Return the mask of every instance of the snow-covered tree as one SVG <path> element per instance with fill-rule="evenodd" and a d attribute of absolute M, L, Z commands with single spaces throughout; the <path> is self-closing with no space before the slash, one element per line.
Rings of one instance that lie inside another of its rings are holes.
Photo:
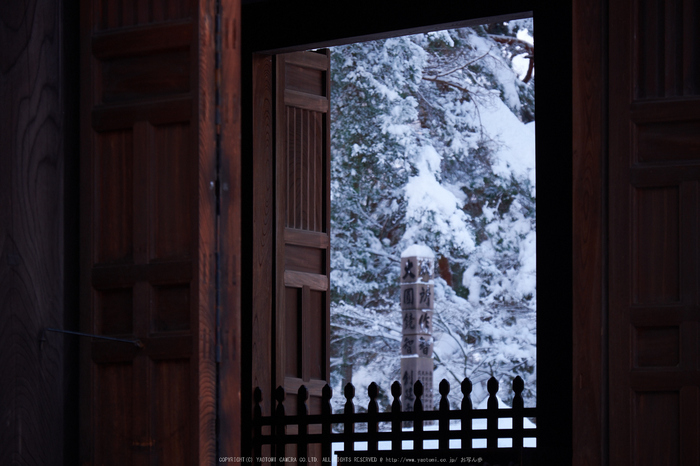
<path fill-rule="evenodd" d="M 516 374 L 526 381 L 526 403 L 535 404 L 536 299 L 535 264 L 534 89 L 532 19 L 508 23 L 415 35 L 347 45 L 332 49 L 331 246 L 332 383 L 337 394 L 343 382 L 354 381 L 360 404 L 366 405 L 366 387 L 371 380 L 379 383 L 385 408 L 389 405 L 389 385 L 398 378 L 400 360 L 401 314 L 399 304 L 399 257 L 410 244 L 427 244 L 438 256 L 434 326 L 436 382 L 445 377 L 456 386 L 467 375 L 475 384 L 474 401 L 485 396 L 485 381 L 493 374 L 506 386 Z"/>

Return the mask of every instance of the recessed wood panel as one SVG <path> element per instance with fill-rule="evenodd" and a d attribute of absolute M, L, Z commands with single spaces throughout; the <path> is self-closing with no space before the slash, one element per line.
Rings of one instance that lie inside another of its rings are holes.
<path fill-rule="evenodd" d="M 152 98 L 158 96 L 188 92 L 190 88 L 190 50 L 185 48 L 154 54 L 112 58 L 101 63 L 102 73 L 102 100 L 106 103 L 120 102 L 140 99 L 146 97 Z"/>
<path fill-rule="evenodd" d="M 304 346 L 309 353 L 308 358 L 305 358 L 305 364 L 308 364 L 308 368 L 304 371 L 308 373 L 310 379 L 314 379 L 321 380 L 325 379 L 326 355 L 324 350 L 326 338 L 325 331 L 326 327 L 325 322 L 325 292 L 310 290 L 308 310 L 305 315 L 305 319 L 302 325 L 305 330 L 304 336 L 305 336 Z"/>
<path fill-rule="evenodd" d="M 636 8 L 635 54 L 636 94 L 638 98 L 670 97 L 688 95 L 697 95 L 700 91 L 700 32 L 697 26 L 700 12 L 695 3 L 691 1 L 673 0 L 637 0 L 635 4 Z"/>
<path fill-rule="evenodd" d="M 300 322 L 301 318 L 300 310 L 300 289 L 287 287 L 285 290 L 285 319 L 286 324 L 285 333 L 285 376 L 290 377 L 301 377 L 301 366 L 300 359 L 301 353 L 299 350 L 300 338 L 299 334 L 301 330 Z"/>
<path fill-rule="evenodd" d="M 171 125 L 155 127 L 155 165 L 152 170 L 154 206 L 154 231 L 152 247 L 153 257 L 159 259 L 182 259 L 190 256 L 192 246 L 192 229 L 193 215 L 192 202 L 194 185 L 192 174 L 195 167 L 191 166 L 189 155 L 190 147 L 190 126 L 186 124 Z"/>
<path fill-rule="evenodd" d="M 142 0 L 137 2 L 123 1 L 119 2 L 112 0 L 102 0 L 96 3 L 94 10 L 94 23 L 97 29 L 112 29 L 156 22 L 186 18 L 191 15 L 191 2 L 187 0 Z"/>
<path fill-rule="evenodd" d="M 322 96 L 326 94 L 326 80 L 325 71 L 298 66 L 287 63 L 285 68 L 286 76 L 286 84 L 288 89 L 304 92 L 310 94 Z"/>
<path fill-rule="evenodd" d="M 130 261 L 133 255 L 133 139 L 131 130 L 119 132 L 102 133 L 97 136 L 97 154 L 95 158 L 95 177 L 96 209 L 95 209 L 97 236 L 96 252 L 97 262 L 111 262 Z"/>
<path fill-rule="evenodd" d="M 326 270 L 325 249 L 322 249 L 291 245 L 286 245 L 285 250 L 285 268 L 286 270 L 320 274 L 325 274 Z"/>
<path fill-rule="evenodd" d="M 636 126 L 637 145 L 638 149 L 637 154 L 639 162 L 700 161 L 700 155 L 700 121 L 696 121 L 641 124 Z"/>
<path fill-rule="evenodd" d="M 655 466 L 659 465 L 672 466 L 680 464 L 680 394 L 675 391 L 666 391 L 662 392 L 636 392 L 634 399 L 634 412 L 631 424 L 633 443 L 633 464 L 637 466 Z"/>
<path fill-rule="evenodd" d="M 190 326 L 190 288 L 188 284 L 183 285 L 170 285 L 154 286 L 152 291 L 153 295 L 154 310 L 153 315 L 153 329 L 157 332 L 188 330 Z"/>
<path fill-rule="evenodd" d="M 680 362 L 680 331 L 678 327 L 639 327 L 635 329 L 634 355 L 635 353 L 635 366 L 640 368 L 651 367 L 676 367 Z"/>
<path fill-rule="evenodd" d="M 108 335 L 115 334 L 128 334 L 132 333 L 133 323 L 133 293 L 132 288 L 123 288 L 125 289 L 105 290 L 97 293 L 98 318 L 99 322 L 98 327 L 100 334 Z"/>
<path fill-rule="evenodd" d="M 676 186 L 660 188 L 635 188 L 635 207 L 634 229 L 636 238 L 635 253 L 636 261 L 634 287 L 634 301 L 641 304 L 678 302 L 680 298 L 680 229 L 679 188 Z"/>
<path fill-rule="evenodd" d="M 155 408 L 155 417 L 154 421 L 156 464 L 171 465 L 189 465 L 191 456 L 189 437 L 189 430 L 192 423 L 190 417 L 191 411 L 188 407 L 187 402 L 190 398 L 190 385 L 189 378 L 190 366 L 188 360 L 163 360 L 154 362 L 154 387 L 152 404 Z"/>
<path fill-rule="evenodd" d="M 325 186 L 325 168 L 323 162 L 324 146 L 323 142 L 324 114 L 294 107 L 286 107 L 287 156 L 286 227 L 314 231 L 324 231 L 323 213 L 326 207 L 323 201 L 323 194 Z"/>
<path fill-rule="evenodd" d="M 110 466 L 121 466 L 127 464 L 132 464 L 132 449 L 124 446 L 131 447 L 133 442 L 133 369 L 130 363 L 112 364 L 96 365 L 95 390 L 95 427 L 94 431 L 95 439 L 95 464 Z"/>

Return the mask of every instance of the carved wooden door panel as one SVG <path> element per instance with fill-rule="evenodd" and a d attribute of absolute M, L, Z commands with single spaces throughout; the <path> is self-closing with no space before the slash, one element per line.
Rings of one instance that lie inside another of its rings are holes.
<path fill-rule="evenodd" d="M 700 412 L 699 333 L 700 309 L 699 206 L 700 192 L 700 32 L 697 27 L 700 16 L 700 4 L 696 1 L 627 0 L 610 4 L 610 281 L 610 465 L 699 464 Z"/>
<path fill-rule="evenodd" d="M 81 15 L 82 98 L 81 105 L 81 232 L 81 328 L 86 333 L 141 341 L 141 347 L 127 343 L 96 339 L 83 341 L 81 360 L 81 463 L 98 465 L 213 464 L 217 455 L 215 425 L 218 408 L 227 450 L 239 451 L 240 420 L 238 404 L 240 383 L 236 364 L 239 324 L 235 323 L 238 312 L 235 295 L 238 207 L 231 194 L 236 184 L 239 139 L 237 99 L 238 74 L 235 20 L 239 19 L 239 3 L 223 1 L 221 61 L 229 79 L 220 89 L 216 90 L 215 1 L 202 0 L 157 0 L 130 2 L 111 0 L 83 0 Z M 226 160 L 217 174 L 217 91 L 229 98 L 219 106 L 220 128 L 228 130 L 228 139 L 219 142 L 218 151 Z M 220 293 L 225 329 L 216 341 L 217 276 L 223 284 Z M 227 237 L 222 250 L 217 249 L 217 187 L 225 185 L 220 198 L 219 237 Z M 230 395 L 217 396 L 217 358 Z"/>

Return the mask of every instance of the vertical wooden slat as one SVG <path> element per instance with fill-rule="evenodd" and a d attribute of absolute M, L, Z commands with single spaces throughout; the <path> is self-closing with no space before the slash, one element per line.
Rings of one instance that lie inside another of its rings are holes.
<path fill-rule="evenodd" d="M 243 457 L 242 406 L 243 396 L 242 365 L 245 359 L 250 358 L 250 354 L 242 351 L 242 321 L 241 304 L 242 284 L 241 267 L 242 223 L 241 122 L 241 0 L 225 0 L 220 5 L 223 41 L 221 47 L 220 113 L 222 117 L 221 125 L 219 178 L 221 182 L 219 234 L 218 252 L 222 260 L 220 283 L 220 312 L 219 316 L 221 357 L 218 367 L 218 449 L 215 454 L 220 457 Z M 187 3 L 180 3 L 179 15 L 186 14 Z"/>
<path fill-rule="evenodd" d="M 275 336 L 272 341 L 275 348 L 274 384 L 283 387 L 286 373 L 284 365 L 287 343 L 285 337 L 287 327 L 286 312 L 284 275 L 285 263 L 284 251 L 285 245 L 283 231 L 288 224 L 291 228 L 291 208 L 294 204 L 292 197 L 290 178 L 292 170 L 290 166 L 291 152 L 289 137 L 291 124 L 290 110 L 286 106 L 283 98 L 284 92 L 285 61 L 276 56 L 275 63 L 275 104 L 276 108 L 275 135 L 275 187 L 276 193 L 274 209 L 275 213 L 275 266 L 274 273 L 275 287 L 274 322 Z"/>
<path fill-rule="evenodd" d="M 378 395 L 378 387 L 375 382 L 372 382 L 368 388 L 369 403 L 367 409 L 370 417 L 367 423 L 367 431 L 370 437 L 368 441 L 368 450 L 370 454 L 378 452 L 378 441 L 376 435 L 378 431 L 378 424 L 375 416 L 378 414 L 378 405 L 376 399 Z"/>
<path fill-rule="evenodd" d="M 287 193 L 285 201 L 287 205 L 286 214 L 286 225 L 294 229 L 294 207 L 295 205 L 293 193 L 294 183 L 293 184 L 294 168 L 294 160 L 292 154 L 292 146 L 290 143 L 285 149 L 288 169 L 287 172 L 287 179 L 285 185 Z M 293 134 L 291 130 L 294 120 L 294 110 L 291 108 L 285 108 L 286 116 L 286 128 L 285 135 Z M 281 74 L 278 70 L 278 76 Z"/>
<path fill-rule="evenodd" d="M 311 115 L 313 119 L 310 125 L 313 129 L 313 133 L 314 137 L 310 138 L 312 143 L 310 153 L 311 160 L 310 179 L 317 180 L 317 175 L 318 149 L 321 143 L 316 140 L 318 115 L 315 113 Z M 318 199 L 317 194 L 320 191 L 314 186 L 309 193 L 310 199 L 310 204 L 309 211 L 312 217 L 310 221 L 310 229 L 314 231 L 319 231 L 318 226 L 318 218 L 317 214 L 319 207 L 317 203 Z"/>
<path fill-rule="evenodd" d="M 332 449 L 331 432 L 331 421 L 332 410 L 330 401 L 332 397 L 332 390 L 329 384 L 326 384 L 322 391 L 322 410 L 323 419 L 322 430 L 323 438 L 321 450 L 322 458 L 330 458 Z"/>
<path fill-rule="evenodd" d="M 306 229 L 311 231 L 315 231 L 313 224 L 313 208 L 312 203 L 313 193 L 316 189 L 316 181 L 312 175 L 312 166 L 314 155 L 315 140 L 317 136 L 313 130 L 315 129 L 311 122 L 313 115 L 311 112 L 306 112 L 306 120 L 307 148 L 305 152 L 306 174 L 306 191 L 305 195 L 306 199 L 306 211 L 305 215 Z"/>
<path fill-rule="evenodd" d="M 523 428 L 524 416 L 523 418 L 524 401 L 522 397 L 522 392 L 524 388 L 524 383 L 521 377 L 517 376 L 513 382 L 513 388 L 514 394 L 512 410 L 513 409 L 512 427 L 513 433 L 512 446 L 516 451 L 520 451 L 523 447 L 523 434 L 524 436 Z"/>
<path fill-rule="evenodd" d="M 308 398 L 308 392 L 305 386 L 301 385 L 298 390 L 297 399 L 297 414 L 300 418 L 298 426 L 299 441 L 297 445 L 297 454 L 298 458 L 302 458 L 306 461 L 308 454 L 308 438 L 307 438 L 309 431 L 308 421 L 306 417 L 308 414 L 308 408 L 306 403 Z"/>
<path fill-rule="evenodd" d="M 396 454 L 402 450 L 402 443 L 399 438 L 399 434 L 402 430 L 401 414 L 402 404 L 400 397 L 402 393 L 402 389 L 401 385 L 398 381 L 392 382 L 391 393 L 393 398 L 391 410 L 392 415 L 391 430 L 393 435 L 391 443 L 391 451 Z"/>
<path fill-rule="evenodd" d="M 473 440 L 472 402 L 470 397 L 472 389 L 472 382 L 466 377 L 461 383 L 461 390 L 463 397 L 461 404 L 461 415 L 460 419 L 461 425 L 461 449 L 472 448 Z"/>
<path fill-rule="evenodd" d="M 700 33 L 697 28 L 698 20 L 700 17 L 700 6 L 695 0 L 682 0 L 683 10 L 682 14 L 683 22 L 683 78 L 683 95 L 697 95 L 700 91 L 700 64 L 696 58 L 700 52 Z"/>
<path fill-rule="evenodd" d="M 306 324 L 310 318 L 311 292 L 309 286 L 302 286 L 301 291 L 300 308 L 298 312 L 300 313 L 299 325 L 297 328 L 297 333 L 300 341 L 301 357 L 300 359 L 301 365 L 300 369 L 302 380 L 308 381 L 311 377 L 310 365 L 306 363 L 312 356 L 313 352 L 319 350 L 312 344 L 314 341 L 310 331 L 312 325 Z"/>
<path fill-rule="evenodd" d="M 495 415 L 498 408 L 498 401 L 496 395 L 498 391 L 499 387 L 498 381 L 492 376 L 487 383 L 487 387 L 489 395 L 487 403 L 487 434 L 486 432 L 487 440 L 487 448 L 497 448 L 498 434 L 497 435 L 498 423 L 498 417 Z"/>
<path fill-rule="evenodd" d="M 666 0 L 666 10 L 664 13 L 666 20 L 665 28 L 666 36 L 665 50 L 664 52 L 666 60 L 665 95 L 669 96 L 682 95 L 683 91 L 683 25 L 682 8 L 683 0 Z"/>
<path fill-rule="evenodd" d="M 627 146 L 631 132 L 627 113 L 631 100 L 635 97 L 643 97 L 647 85 L 641 67 L 635 63 L 636 75 L 630 73 L 630 52 L 635 44 L 633 38 L 636 30 L 645 30 L 644 37 L 639 37 L 636 46 L 637 61 L 646 51 L 653 38 L 653 30 L 642 28 L 649 15 L 641 6 L 636 7 L 635 22 L 621 21 L 615 23 L 613 18 L 625 18 L 636 5 L 630 1 L 610 3 L 610 44 L 609 48 L 610 77 L 609 91 L 610 99 L 610 125 L 609 129 L 610 185 L 609 217 L 611 222 L 610 229 L 610 299 L 609 376 L 610 406 L 615 408 L 610 410 L 609 465 L 629 464 L 631 435 L 629 423 L 631 402 L 628 384 L 629 358 L 627 341 L 631 340 L 627 306 L 631 281 L 626 268 L 630 261 L 629 246 L 619 235 L 614 235 L 614 219 L 630 219 L 628 194 L 631 189 L 627 184 L 626 163 L 631 159 Z M 629 226 L 622 226 L 626 237 Z M 613 201 L 619 195 L 620 201 Z M 621 161 L 613 164 L 614 159 Z"/>
<path fill-rule="evenodd" d="M 414 441 L 413 448 L 415 451 L 422 452 L 424 448 L 423 434 L 424 430 L 423 411 L 424 410 L 422 398 L 424 390 L 421 380 L 416 380 L 413 390 L 415 396 L 414 409 L 413 407 L 414 419 L 413 426 L 416 437 Z"/>
<path fill-rule="evenodd" d="M 294 227 L 297 229 L 304 229 L 303 224 L 304 205 L 303 198 L 303 194 L 306 188 L 304 177 L 304 158 L 305 154 L 304 137 L 304 110 L 296 108 L 294 110 L 295 119 L 294 132 L 292 136 L 295 160 L 295 175 L 293 180 L 294 186 L 295 208 L 295 216 Z"/>
<path fill-rule="evenodd" d="M 355 432 L 355 424 L 351 415 L 355 412 L 353 401 L 352 401 L 355 395 L 355 387 L 349 382 L 344 388 L 344 395 L 346 399 L 346 402 L 344 406 L 344 414 L 346 415 L 346 419 L 343 431 L 346 435 L 344 443 L 344 449 L 352 459 L 352 454 L 355 449 L 354 442 L 351 435 Z M 351 458 L 351 465 L 353 461 Z"/>
<path fill-rule="evenodd" d="M 285 409 L 284 405 L 285 397 L 285 389 L 280 385 L 275 392 L 275 398 L 277 405 L 275 411 L 275 415 L 273 427 L 277 437 L 277 442 L 275 446 L 275 456 L 282 457 L 286 456 L 286 445 L 284 441 L 284 437 L 287 431 L 284 416 L 285 418 Z"/>
<path fill-rule="evenodd" d="M 152 19 L 150 16 L 150 2 L 144 1 L 139 1 L 136 7 L 137 11 L 137 19 L 138 23 L 149 23 Z"/>
<path fill-rule="evenodd" d="M 275 285 L 273 252 L 275 247 L 274 224 L 275 219 L 274 176 L 272 169 L 275 163 L 273 142 L 274 138 L 273 115 L 274 92 L 272 88 L 273 58 L 265 55 L 253 55 L 253 94 L 259 97 L 253 100 L 253 119 L 256 130 L 254 134 L 252 164 L 254 183 L 253 187 L 252 228 L 253 247 L 252 254 L 253 269 L 252 274 L 252 335 L 251 339 L 252 351 L 252 387 L 260 387 L 262 391 L 262 413 L 267 416 L 272 412 L 274 380 L 272 361 L 273 347 L 273 302 Z"/>
<path fill-rule="evenodd" d="M 605 453 L 606 405 L 605 340 L 607 324 L 604 319 L 607 302 L 604 289 L 606 268 L 605 259 L 605 187 L 602 176 L 606 169 L 604 128 L 604 102 L 607 79 L 604 74 L 605 52 L 604 32 L 607 28 L 604 22 L 606 11 L 602 2 L 595 0 L 574 0 L 573 5 L 572 33 L 574 46 L 572 51 L 573 129 L 573 202 L 572 206 L 573 224 L 573 280 L 573 377 L 572 384 L 573 406 L 573 452 L 572 464 L 576 466 L 604 466 L 607 459 Z"/>
<path fill-rule="evenodd" d="M 108 2 L 102 2 L 107 4 L 105 9 L 106 13 L 106 23 L 104 26 L 105 29 L 119 27 L 120 25 L 118 18 L 118 10 L 119 6 L 117 1 L 112 1 Z"/>
<path fill-rule="evenodd" d="M 664 87 L 663 91 L 664 95 L 669 96 L 675 95 L 676 75 L 676 68 L 677 64 L 676 49 L 680 45 L 676 31 L 676 25 L 677 17 L 675 13 L 677 0 L 667 0 L 661 3 L 664 21 L 664 34 L 662 50 L 664 57 Z"/>
<path fill-rule="evenodd" d="M 440 415 L 438 423 L 439 433 L 439 438 L 438 445 L 440 450 L 445 450 L 449 449 L 449 440 L 450 420 L 448 416 L 449 415 L 450 407 L 448 397 L 450 386 L 446 379 L 442 379 L 439 385 L 439 392 L 441 396 L 439 403 L 439 409 Z"/>
<path fill-rule="evenodd" d="M 191 304 L 193 337 L 192 350 L 194 362 L 191 366 L 192 397 L 198 402 L 192 405 L 190 426 L 192 438 L 196 439 L 196 460 L 201 464 L 212 464 L 216 457 L 216 359 L 217 345 L 216 330 L 216 265 L 215 260 L 216 192 L 211 189 L 211 183 L 217 178 L 215 104 L 216 90 L 215 51 L 215 4 L 200 0 L 192 13 L 196 20 L 196 32 L 193 36 L 191 67 L 193 93 L 196 97 L 192 104 L 195 135 L 190 142 L 193 159 L 193 168 L 197 166 L 196 175 L 190 181 L 194 187 L 193 192 L 197 192 L 192 238 L 197 242 L 193 259 L 194 272 L 193 299 Z"/>
<path fill-rule="evenodd" d="M 124 25 L 132 25 L 136 23 L 136 21 L 134 17 L 135 13 L 134 5 L 128 0 L 123 0 L 122 8 L 122 21 Z"/>
<path fill-rule="evenodd" d="M 697 434 L 700 430 L 700 389 L 697 387 L 683 387 L 680 393 L 680 403 L 684 408 L 680 413 L 680 422 L 681 436 L 680 443 L 685 447 L 680 450 L 680 464 L 700 464 L 700 444 L 697 438 Z"/>

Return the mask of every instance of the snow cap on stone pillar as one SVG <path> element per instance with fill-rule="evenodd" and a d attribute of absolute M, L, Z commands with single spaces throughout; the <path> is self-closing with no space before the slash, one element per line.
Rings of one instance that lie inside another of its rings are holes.
<path fill-rule="evenodd" d="M 420 282 L 432 284 L 435 255 L 429 246 L 414 244 L 405 249 L 401 255 L 401 282 L 407 284 Z"/>

